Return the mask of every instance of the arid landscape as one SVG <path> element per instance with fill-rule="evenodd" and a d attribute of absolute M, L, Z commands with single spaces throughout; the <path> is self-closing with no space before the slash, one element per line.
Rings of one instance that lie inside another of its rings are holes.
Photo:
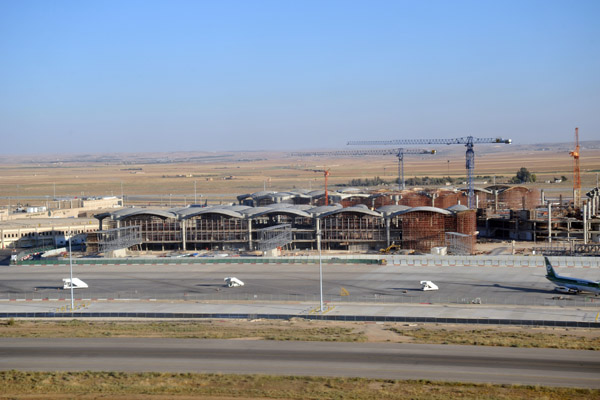
<path fill-rule="evenodd" d="M 288 152 L 234 152 L 212 153 L 191 152 L 187 153 L 172 153 L 59 155 L 0 157 L 0 206 L 19 203 L 43 206 L 44 199 L 66 197 L 123 195 L 137 205 L 176 206 L 193 203 L 195 196 L 198 202 L 213 204 L 235 201 L 237 195 L 263 190 L 284 191 L 296 189 L 322 189 L 324 185 L 323 173 L 313 170 L 330 169 L 329 186 L 330 190 L 350 185 L 353 179 L 371 179 L 379 176 L 393 188 L 398 176 L 398 162 L 395 156 L 326 156 L 292 157 Z M 475 147 L 476 156 L 475 163 L 476 186 L 488 186 L 494 183 L 506 183 L 523 166 L 538 178 L 534 186 L 545 189 L 551 196 L 572 195 L 573 160 L 569 154 L 571 143 L 529 145 L 480 145 Z M 435 155 L 405 155 L 405 179 L 415 177 L 451 177 L 462 183 L 466 177 L 464 146 L 430 146 L 438 151 Z M 582 191 L 596 186 L 600 167 L 600 141 L 582 142 L 580 163 L 581 167 Z M 568 179 L 559 183 L 545 183 L 561 177 Z M 134 197 L 149 194 L 148 198 Z"/>

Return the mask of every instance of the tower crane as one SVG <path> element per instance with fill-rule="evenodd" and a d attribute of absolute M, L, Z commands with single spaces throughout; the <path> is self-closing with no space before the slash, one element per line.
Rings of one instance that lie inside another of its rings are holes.
<path fill-rule="evenodd" d="M 449 139 L 406 139 L 394 140 L 372 141 L 349 141 L 347 145 L 422 145 L 426 144 L 430 145 L 443 144 L 449 145 L 454 144 L 462 144 L 467 147 L 466 154 L 466 166 L 468 178 L 468 206 L 470 209 L 474 208 L 474 196 L 473 177 L 475 154 L 473 148 L 475 143 L 499 143 L 510 144 L 512 139 L 492 138 L 476 138 L 472 136 L 464 137 Z"/>
<path fill-rule="evenodd" d="M 330 175 L 330 169 L 325 170 L 321 169 L 316 169 L 308 170 L 308 169 L 305 171 L 320 172 L 324 173 L 325 183 L 325 205 L 328 205 L 328 178 Z"/>
<path fill-rule="evenodd" d="M 573 190 L 574 204 L 574 208 L 580 208 L 581 189 L 580 166 L 579 162 L 580 150 L 578 135 L 578 129 L 576 126 L 575 131 L 575 150 L 568 153 L 574 158 L 573 181 Z"/>
<path fill-rule="evenodd" d="M 293 156 L 354 156 L 381 155 L 395 155 L 398 159 L 398 181 L 399 189 L 405 190 L 404 165 L 403 158 L 404 154 L 435 154 L 437 150 L 413 149 L 396 148 L 398 149 L 374 149 L 352 150 L 333 151 L 323 152 L 300 152 L 290 154 Z"/>

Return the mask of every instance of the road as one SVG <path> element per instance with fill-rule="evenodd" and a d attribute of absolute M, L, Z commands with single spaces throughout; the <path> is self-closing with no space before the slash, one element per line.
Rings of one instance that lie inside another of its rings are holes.
<path fill-rule="evenodd" d="M 0 369 L 52 371 L 66 370 L 75 371 L 118 371 L 141 372 L 149 371 L 215 373 L 358 377 L 388 379 L 424 379 L 453 381 L 600 388 L 600 361 L 596 352 L 549 349 L 520 349 L 499 347 L 365 343 L 282 342 L 276 341 L 121 338 L 86 339 L 74 338 L 63 339 L 31 338 L 24 339 L 0 338 Z"/>
<path fill-rule="evenodd" d="M 120 266 L 96 265 L 75 266 L 74 275 L 89 284 L 89 289 L 77 290 L 77 298 L 149 299 L 221 300 L 226 299 L 292 300 L 314 299 L 319 296 L 319 280 L 318 265 L 310 264 L 255 265 L 249 264 L 191 264 L 187 265 L 124 265 Z M 541 268 L 497 267 L 490 266 L 474 267 L 425 267 L 366 265 L 334 265 L 324 265 L 323 292 L 326 301 L 369 301 L 378 300 L 394 302 L 428 303 L 468 303 L 478 298 L 485 304 L 530 305 L 547 305 L 560 295 L 553 290 L 554 286 L 545 279 L 545 270 Z M 0 266 L 0 299 L 39 298 L 63 298 L 68 295 L 62 288 L 62 279 L 69 276 L 69 266 Z M 579 269 L 568 271 L 564 274 L 590 279 L 598 279 L 599 271 L 595 269 Z M 234 276 L 245 282 L 245 286 L 236 288 L 225 288 L 224 277 Z M 423 292 L 420 288 L 420 280 L 431 280 L 439 286 L 439 291 Z M 562 296 L 583 303 L 587 300 L 585 295 Z M 349 296 L 340 297 L 343 288 L 348 292 Z"/>

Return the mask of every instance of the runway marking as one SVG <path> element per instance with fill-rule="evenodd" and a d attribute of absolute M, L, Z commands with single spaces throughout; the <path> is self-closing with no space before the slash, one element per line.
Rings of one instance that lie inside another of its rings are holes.
<path fill-rule="evenodd" d="M 336 307 L 328 304 L 326 304 L 326 308 L 323 310 L 322 314 L 326 314 L 333 310 Z M 314 308 L 309 311 L 309 314 L 321 314 L 320 307 L 317 308 Z"/>

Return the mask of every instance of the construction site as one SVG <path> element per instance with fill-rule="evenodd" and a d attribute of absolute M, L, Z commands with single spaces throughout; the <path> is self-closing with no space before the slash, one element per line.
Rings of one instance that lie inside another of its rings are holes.
<path fill-rule="evenodd" d="M 558 255 L 598 255 L 600 243 L 599 188 L 588 185 L 581 192 L 579 135 L 575 130 L 575 147 L 563 155 L 573 159 L 573 193 L 556 193 L 552 186 L 517 182 L 489 183 L 474 178 L 475 145 L 494 144 L 495 148 L 510 144 L 510 139 L 465 137 L 453 139 L 431 139 L 353 142 L 347 144 L 394 146 L 393 148 L 294 153 L 289 154 L 294 170 L 314 172 L 317 189 L 265 190 L 249 193 L 235 195 L 229 200 L 210 205 L 206 200 L 198 204 L 195 180 L 191 204 L 185 200 L 172 205 L 173 195 L 148 195 L 139 199 L 163 197 L 160 205 L 136 204 L 132 197 L 110 196 L 92 200 L 65 197 L 56 203 L 57 196 L 45 196 L 44 206 L 10 207 L 0 216 L 7 221 L 0 225 L 0 247 L 5 249 L 28 248 L 64 243 L 71 234 L 86 235 L 88 253 L 114 254 L 114 250 L 133 249 L 156 251 L 204 251 L 253 252 L 259 254 L 276 254 L 280 250 L 324 250 L 348 252 L 381 252 L 407 254 L 478 254 L 484 242 L 493 243 L 528 242 L 530 252 Z M 406 184 L 403 167 L 409 156 L 433 159 L 437 145 L 457 145 L 466 147 L 465 162 L 466 179 L 457 186 L 446 184 L 419 186 Z M 330 185 L 329 180 L 339 172 L 331 167 L 331 160 L 351 157 L 364 158 L 363 164 L 384 156 L 395 157 L 397 161 L 397 179 L 393 185 L 358 186 Z M 57 217 L 76 217 L 59 226 Z M 75 227 L 85 217 L 84 228 Z M 417 146 L 425 148 L 406 148 L 398 146 Z M 143 168 L 132 168 L 137 174 Z"/>
<path fill-rule="evenodd" d="M 466 151 L 467 186 L 462 188 L 406 188 L 404 177 L 404 154 L 435 154 L 435 150 L 402 148 L 328 152 L 292 153 L 294 157 L 321 157 L 380 155 L 395 155 L 398 160 L 398 187 L 372 190 L 352 188 L 329 190 L 330 169 L 316 168 L 310 170 L 324 175 L 324 190 L 263 191 L 237 196 L 237 204 L 177 207 L 167 209 L 129 208 L 95 215 L 99 222 L 99 232 L 89 237 L 89 248 L 94 251 L 123 246 L 114 241 L 116 231 L 134 228 L 137 240 L 129 241 L 139 250 L 180 250 L 261 251 L 265 254 L 278 250 L 342 250 L 354 252 L 397 252 L 407 254 L 477 254 L 476 240 L 531 241 L 533 252 L 558 255 L 600 255 L 600 201 L 597 187 L 582 195 L 579 174 L 579 143 L 576 129 L 575 149 L 569 153 L 573 160 L 573 197 L 549 198 L 542 190 L 517 184 L 476 187 L 473 178 L 475 159 L 474 145 L 489 143 L 511 144 L 510 139 L 469 137 L 448 139 L 349 142 L 350 145 L 465 145 Z"/>

